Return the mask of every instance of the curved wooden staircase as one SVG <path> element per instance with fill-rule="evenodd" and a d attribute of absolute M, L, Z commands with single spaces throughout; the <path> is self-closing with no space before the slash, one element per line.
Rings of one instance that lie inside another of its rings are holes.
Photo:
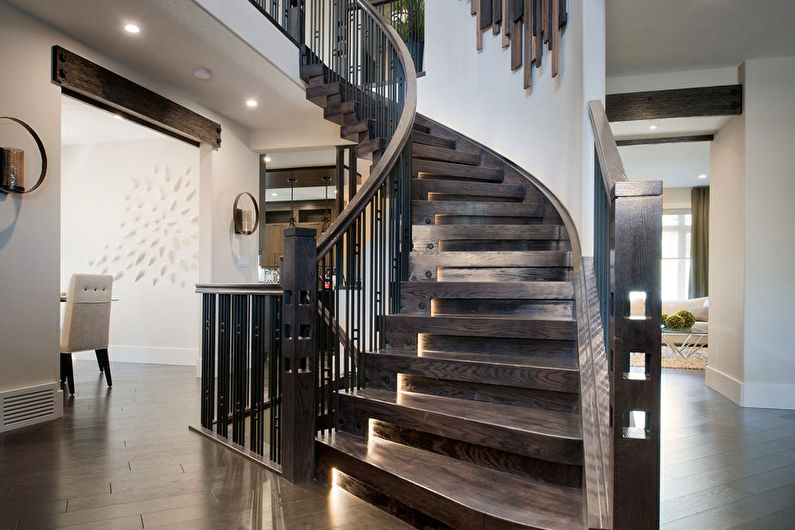
<path fill-rule="evenodd" d="M 365 388 L 341 391 L 338 404 L 338 430 L 317 438 L 316 474 L 338 483 L 419 526 L 430 524 L 460 528 L 580 528 L 584 526 L 582 419 L 580 415 L 580 388 L 570 239 L 560 215 L 545 194 L 507 162 L 467 138 L 427 118 L 417 116 L 412 136 L 413 178 L 411 184 L 412 249 L 409 256 L 409 280 L 400 284 L 400 312 L 383 318 L 384 351 L 366 354 Z M 306 97 L 325 107 L 324 116 L 342 125 L 341 136 L 359 140 L 358 153 L 373 153 L 376 161 L 384 145 L 359 116 L 358 108 L 338 99 L 339 83 L 326 84 L 322 67 L 302 70 L 308 85 Z"/>

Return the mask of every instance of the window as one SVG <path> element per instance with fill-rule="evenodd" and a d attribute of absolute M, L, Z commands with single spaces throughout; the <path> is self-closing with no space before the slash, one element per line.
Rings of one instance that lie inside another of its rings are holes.
<path fill-rule="evenodd" d="M 689 210 L 667 210 L 663 212 L 662 253 L 662 300 L 682 300 L 688 298 L 688 294 L 690 270 L 690 245 L 692 217 Z"/>

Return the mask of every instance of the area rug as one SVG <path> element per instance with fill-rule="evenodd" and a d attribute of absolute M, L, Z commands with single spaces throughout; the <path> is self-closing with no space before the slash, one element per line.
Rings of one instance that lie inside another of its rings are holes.
<path fill-rule="evenodd" d="M 707 365 L 707 360 L 708 348 L 703 348 L 686 359 L 680 356 L 668 347 L 662 346 L 662 368 L 686 369 L 697 370 L 704 370 Z M 632 353 L 630 361 L 632 366 L 644 366 L 643 354 L 637 353 Z"/>

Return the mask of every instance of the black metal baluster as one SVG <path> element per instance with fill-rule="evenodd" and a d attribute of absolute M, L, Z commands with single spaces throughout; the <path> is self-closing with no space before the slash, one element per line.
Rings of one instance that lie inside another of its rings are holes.
<path fill-rule="evenodd" d="M 216 335 L 216 294 L 206 293 L 202 295 L 203 313 L 202 346 L 202 371 L 201 390 L 202 394 L 201 409 L 201 425 L 207 429 L 212 429 L 215 410 L 215 369 L 216 347 L 215 341 Z"/>
<path fill-rule="evenodd" d="M 232 407 L 232 413 L 233 441 L 241 445 L 245 444 L 245 411 L 246 407 L 248 370 L 247 364 L 248 350 L 248 295 L 232 295 L 232 302 L 232 396 L 233 400 Z"/>
<path fill-rule="evenodd" d="M 222 294 L 218 296 L 218 377 L 217 383 L 218 389 L 216 433 L 224 437 L 228 437 L 229 389 L 230 367 L 230 348 L 231 344 L 230 325 L 230 311 L 231 295 Z"/>

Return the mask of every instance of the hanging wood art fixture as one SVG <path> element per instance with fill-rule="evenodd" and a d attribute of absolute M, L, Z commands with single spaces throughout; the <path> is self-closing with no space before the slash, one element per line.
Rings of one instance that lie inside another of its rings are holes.
<path fill-rule="evenodd" d="M 541 68 L 545 46 L 550 56 L 551 77 L 556 77 L 560 70 L 560 44 L 562 31 L 567 21 L 567 0 L 471 0 L 471 13 L 476 16 L 477 50 L 482 50 L 484 32 L 491 28 L 494 36 L 502 32 L 502 44 L 504 48 L 510 47 L 512 72 L 524 67 L 524 89 L 532 87 L 532 67 Z"/>

